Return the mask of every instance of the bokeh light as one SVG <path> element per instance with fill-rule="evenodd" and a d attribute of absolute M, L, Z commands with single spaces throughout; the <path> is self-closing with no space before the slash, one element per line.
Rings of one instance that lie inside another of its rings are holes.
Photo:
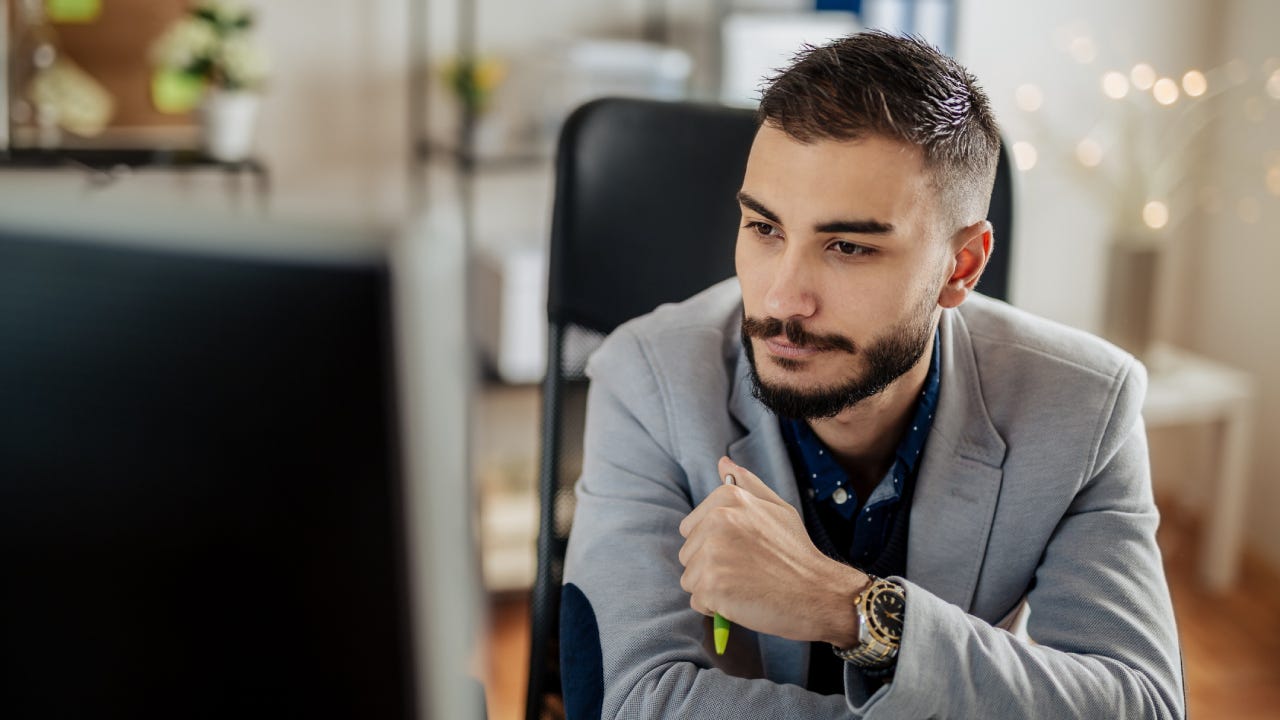
<path fill-rule="evenodd" d="M 1193 97 L 1198 97 L 1204 94 L 1208 88 L 1208 84 L 1205 76 L 1202 72 L 1193 69 L 1185 73 L 1182 79 L 1182 87 L 1188 96 Z"/>
<path fill-rule="evenodd" d="M 1173 104 L 1178 100 L 1179 92 L 1177 84 L 1171 78 L 1160 78 L 1154 85 L 1152 89 L 1154 98 L 1162 105 L 1168 106 Z"/>
<path fill-rule="evenodd" d="M 1021 110 L 1028 112 L 1035 112 L 1043 105 L 1043 93 L 1037 85 L 1028 83 L 1020 85 L 1016 90 L 1015 95 L 1016 103 Z"/>
<path fill-rule="evenodd" d="M 1128 94 L 1129 88 L 1129 80 L 1123 73 L 1112 71 L 1105 74 L 1102 79 L 1102 88 L 1105 95 L 1110 98 L 1115 99 L 1122 99 Z"/>
<path fill-rule="evenodd" d="M 1148 201 L 1144 207 L 1142 213 L 1143 220 L 1146 225 L 1153 229 L 1161 229 L 1167 225 L 1169 217 L 1169 211 L 1167 205 L 1163 202 L 1158 200 Z"/>
<path fill-rule="evenodd" d="M 1072 40 L 1067 51 L 1076 62 L 1083 64 L 1091 63 L 1096 57 L 1096 48 L 1091 38 L 1087 36 L 1078 36 Z"/>
<path fill-rule="evenodd" d="M 1157 78 L 1156 72 L 1152 66 L 1146 63 L 1139 63 L 1132 68 L 1130 72 L 1130 79 L 1135 87 L 1141 90 L 1147 90 L 1151 89 Z"/>
<path fill-rule="evenodd" d="M 1026 171 L 1030 170 L 1036 166 L 1038 159 L 1038 154 L 1036 149 L 1031 143 L 1024 141 L 1019 141 L 1014 143 L 1012 148 L 1014 156 L 1015 163 L 1019 170 Z"/>
<path fill-rule="evenodd" d="M 1076 158 L 1083 166 L 1091 168 L 1096 167 L 1102 162 L 1103 156 L 1103 151 L 1102 147 L 1096 140 L 1086 137 L 1079 142 L 1076 147 Z"/>

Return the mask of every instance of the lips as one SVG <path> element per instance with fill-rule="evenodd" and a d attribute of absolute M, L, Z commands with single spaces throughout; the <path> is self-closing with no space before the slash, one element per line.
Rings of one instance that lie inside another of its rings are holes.
<path fill-rule="evenodd" d="M 764 342 L 770 353 L 779 357 L 791 359 L 805 359 L 811 357 L 823 351 L 813 348 L 799 347 L 776 339 L 766 339 Z"/>

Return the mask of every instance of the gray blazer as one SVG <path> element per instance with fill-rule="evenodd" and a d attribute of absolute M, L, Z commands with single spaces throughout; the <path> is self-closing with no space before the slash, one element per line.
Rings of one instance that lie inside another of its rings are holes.
<path fill-rule="evenodd" d="M 592 707 L 590 675 L 604 691 L 594 700 L 605 718 L 1181 718 L 1184 714 L 1183 680 L 1174 618 L 1155 536 L 1158 519 L 1151 492 L 1145 432 L 1140 413 L 1146 385 L 1145 370 L 1135 359 L 1093 336 L 1046 321 L 979 295 L 941 316 L 941 393 L 911 508 L 906 578 L 907 611 L 895 678 L 871 694 L 860 673 L 846 664 L 844 696 L 822 696 L 805 690 L 810 645 L 733 627 L 726 655 L 711 652 L 710 620 L 692 610 L 680 583 L 678 522 L 720 484 L 715 464 L 721 453 L 753 471 L 798 509 L 798 488 L 775 417 L 751 396 L 748 367 L 740 346 L 741 296 L 736 280 L 725 281 L 678 305 L 669 305 L 620 327 L 592 357 L 583 466 L 565 569 L 564 681 L 569 708 Z M 1017 616 L 1026 634 L 1005 630 Z"/>

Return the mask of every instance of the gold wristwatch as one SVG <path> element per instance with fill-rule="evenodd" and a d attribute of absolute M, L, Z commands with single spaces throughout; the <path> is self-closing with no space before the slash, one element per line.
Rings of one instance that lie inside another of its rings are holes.
<path fill-rule="evenodd" d="M 872 577 L 871 582 L 855 599 L 859 628 L 859 643 L 849 649 L 833 648 L 835 655 L 865 671 L 882 671 L 894 667 L 901 640 L 905 610 L 905 592 L 903 587 L 891 581 Z"/>

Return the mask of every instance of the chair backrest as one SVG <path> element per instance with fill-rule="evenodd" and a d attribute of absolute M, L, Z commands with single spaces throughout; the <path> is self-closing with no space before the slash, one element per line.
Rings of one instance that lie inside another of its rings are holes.
<path fill-rule="evenodd" d="M 543 421 L 540 475 L 541 521 L 537 553 L 537 574 L 532 599 L 532 634 L 526 718 L 559 717 L 558 622 L 562 565 L 573 509 L 572 487 L 580 471 L 586 384 L 583 373 L 586 357 L 616 326 L 665 302 L 683 299 L 733 274 L 733 250 L 739 213 L 736 200 L 756 126 L 752 111 L 715 106 L 627 99 L 604 99 L 585 104 L 569 117 L 560 136 L 548 286 L 548 370 L 543 386 Z"/>
<path fill-rule="evenodd" d="M 532 632 L 526 720 L 563 716 L 558 660 L 559 604 L 564 557 L 574 506 L 572 489 L 581 470 L 586 391 L 585 360 L 609 332 L 625 321 L 648 312 L 663 302 L 682 300 L 733 274 L 733 258 L 740 213 L 736 201 L 756 127 L 754 112 L 717 106 L 627 99 L 603 99 L 586 104 L 573 113 L 562 130 L 558 152 L 548 288 L 548 370 L 543 384 L 541 461 L 539 474 L 540 514 L 536 578 L 531 602 Z M 1007 163 L 1003 158 L 992 207 L 998 235 L 1011 224 Z M 1007 281 L 1002 271 L 998 277 L 983 279 L 982 291 L 1002 297 Z"/>

